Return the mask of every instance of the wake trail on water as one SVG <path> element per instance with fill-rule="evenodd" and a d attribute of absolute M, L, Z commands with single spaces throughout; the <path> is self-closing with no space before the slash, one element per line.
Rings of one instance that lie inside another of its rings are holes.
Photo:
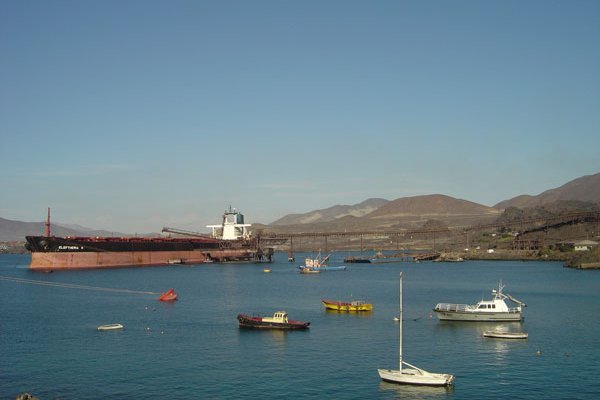
<path fill-rule="evenodd" d="M 55 282 L 42 281 L 6 276 L 0 276 L 0 281 L 5 281 L 18 283 L 38 285 L 56 287 L 73 289 L 88 290 L 111 292 L 121 293 L 136 294 L 153 295 L 157 295 L 161 294 L 160 292 L 142 291 L 126 289 L 120 289 L 74 284 Z"/>

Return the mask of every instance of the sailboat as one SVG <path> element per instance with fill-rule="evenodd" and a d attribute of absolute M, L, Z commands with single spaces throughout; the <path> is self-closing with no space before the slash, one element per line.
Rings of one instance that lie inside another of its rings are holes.
<path fill-rule="evenodd" d="M 434 373 L 426 371 L 408 363 L 403 360 L 403 356 L 402 349 L 403 345 L 402 340 L 402 332 L 403 326 L 402 317 L 403 313 L 402 302 L 402 291 L 403 273 L 400 271 L 400 287 L 399 340 L 399 370 L 383 369 L 378 369 L 379 377 L 385 381 L 400 384 L 435 386 L 451 386 L 454 380 L 454 376 L 449 374 Z M 403 368 L 404 365 L 410 368 Z"/>

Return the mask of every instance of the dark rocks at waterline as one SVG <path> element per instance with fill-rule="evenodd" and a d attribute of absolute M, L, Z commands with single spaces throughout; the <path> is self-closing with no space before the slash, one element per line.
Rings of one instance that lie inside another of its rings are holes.
<path fill-rule="evenodd" d="M 17 394 L 16 400 L 39 400 L 39 398 L 32 395 L 32 394 L 25 392 L 27 393 L 22 393 L 18 395 Z"/>

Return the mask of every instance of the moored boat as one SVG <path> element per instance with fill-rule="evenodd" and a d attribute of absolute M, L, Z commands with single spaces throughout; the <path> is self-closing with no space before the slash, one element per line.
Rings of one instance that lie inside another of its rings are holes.
<path fill-rule="evenodd" d="M 403 325 L 402 318 L 403 314 L 402 297 L 402 289 L 403 275 L 400 271 L 399 304 L 399 367 L 397 370 L 387 369 L 378 369 L 378 374 L 383 381 L 399 384 L 427 386 L 449 386 L 453 384 L 454 376 L 450 374 L 437 373 L 429 372 L 410 364 L 403 359 Z M 404 368 L 405 365 L 410 368 Z"/>
<path fill-rule="evenodd" d="M 274 252 L 273 248 L 261 248 L 259 237 L 254 237 L 248 230 L 249 224 L 245 224 L 243 215 L 230 207 L 223 215 L 222 224 L 207 226 L 213 229 L 212 235 L 166 228 L 162 231 L 179 235 L 178 237 L 60 237 L 50 235 L 50 215 L 48 211 L 45 236 L 26 236 L 26 248 L 31 251 L 30 269 L 42 271 L 65 269 L 75 269 L 165 265 L 176 264 L 194 264 L 208 262 L 248 262 L 271 261 Z"/>
<path fill-rule="evenodd" d="M 322 299 L 321 301 L 326 309 L 330 310 L 350 312 L 372 311 L 373 307 L 371 303 L 368 303 L 360 300 L 356 300 L 348 302 L 337 301 Z"/>
<path fill-rule="evenodd" d="M 483 333 L 483 337 L 495 338 L 508 339 L 527 339 L 528 337 L 528 333 L 524 332 L 512 332 L 492 331 L 484 331 Z"/>
<path fill-rule="evenodd" d="M 310 327 L 310 322 L 304 321 L 290 320 L 287 313 L 284 311 L 276 311 L 272 317 L 251 316 L 244 314 L 238 314 L 237 318 L 239 322 L 239 328 L 276 329 L 290 330 L 305 329 Z"/>
<path fill-rule="evenodd" d="M 504 287 L 500 281 L 498 289 L 492 290 L 493 299 L 489 300 L 481 300 L 476 305 L 442 303 L 438 303 L 433 310 L 440 320 L 461 321 L 479 321 L 492 322 L 523 321 L 522 309 L 527 305 L 508 294 L 502 293 Z M 510 300 L 518 305 L 515 307 L 509 307 L 505 300 Z"/>
<path fill-rule="evenodd" d="M 371 263 L 371 260 L 367 258 L 351 256 L 344 258 L 344 262 L 347 263 Z"/>
<path fill-rule="evenodd" d="M 115 330 L 123 329 L 124 327 L 122 324 L 118 323 L 113 323 L 115 324 L 110 324 L 98 326 L 97 329 L 98 331 L 102 331 Z"/>

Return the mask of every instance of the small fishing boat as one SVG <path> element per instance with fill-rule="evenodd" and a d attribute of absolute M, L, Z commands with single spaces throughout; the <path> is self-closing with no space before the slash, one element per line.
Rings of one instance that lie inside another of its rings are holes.
<path fill-rule="evenodd" d="M 114 330 L 123 329 L 124 327 L 122 324 L 118 323 L 113 323 L 115 324 L 110 324 L 98 326 L 97 329 L 99 331 L 103 331 Z"/>
<path fill-rule="evenodd" d="M 263 272 L 268 273 L 272 272 L 271 271 L 271 269 L 267 268 L 265 268 L 264 267 Z"/>
<path fill-rule="evenodd" d="M 463 321 L 476 321 L 495 322 L 520 321 L 523 319 L 522 308 L 527 305 L 508 294 L 502 293 L 504 287 L 500 281 L 498 288 L 492 290 L 493 299 L 489 300 L 480 300 L 476 305 L 438 303 L 433 310 L 440 320 Z M 510 300 L 518 305 L 515 307 L 509 307 L 505 300 Z"/>
<path fill-rule="evenodd" d="M 174 292 L 174 289 L 171 289 L 167 291 L 161 294 L 161 295 L 159 298 L 160 301 L 167 302 L 173 301 L 177 300 L 178 295 Z"/>
<path fill-rule="evenodd" d="M 348 302 L 337 301 L 322 299 L 322 302 L 326 309 L 330 310 L 350 312 L 371 311 L 373 307 L 372 304 L 359 300 Z"/>
<path fill-rule="evenodd" d="M 300 266 L 299 269 L 299 273 L 304 274 L 317 274 L 321 272 L 321 269 L 318 269 Z"/>
<path fill-rule="evenodd" d="M 245 314 L 238 314 L 237 318 L 239 322 L 239 328 L 276 329 L 288 330 L 301 329 L 305 329 L 309 328 L 310 322 L 291 320 L 289 320 L 288 315 L 285 311 L 276 311 L 273 315 L 273 317 L 250 316 Z"/>
<path fill-rule="evenodd" d="M 524 332 L 511 332 L 491 331 L 484 331 L 483 333 L 483 337 L 495 338 L 508 339 L 527 339 L 528 337 L 528 333 Z"/>
<path fill-rule="evenodd" d="M 314 258 L 305 258 L 305 264 L 298 267 L 300 273 L 309 273 L 325 271 L 341 271 L 346 270 L 346 266 L 328 266 L 327 263 L 329 259 L 329 255 L 321 259 L 321 255 L 320 253 Z"/>
<path fill-rule="evenodd" d="M 399 331 L 399 370 L 383 369 L 378 369 L 379 376 L 382 380 L 393 383 L 402 384 L 428 386 L 451 386 L 454 380 L 454 375 L 429 372 L 408 363 L 403 360 L 403 351 L 402 332 L 403 327 L 402 318 L 403 314 L 402 299 L 402 285 L 403 275 L 400 271 L 400 283 Z M 404 365 L 410 368 L 403 368 Z"/>
<path fill-rule="evenodd" d="M 299 266 L 298 268 L 300 273 L 318 273 L 324 271 L 344 271 L 346 270 L 346 266 L 325 266 L 317 267 Z"/>

